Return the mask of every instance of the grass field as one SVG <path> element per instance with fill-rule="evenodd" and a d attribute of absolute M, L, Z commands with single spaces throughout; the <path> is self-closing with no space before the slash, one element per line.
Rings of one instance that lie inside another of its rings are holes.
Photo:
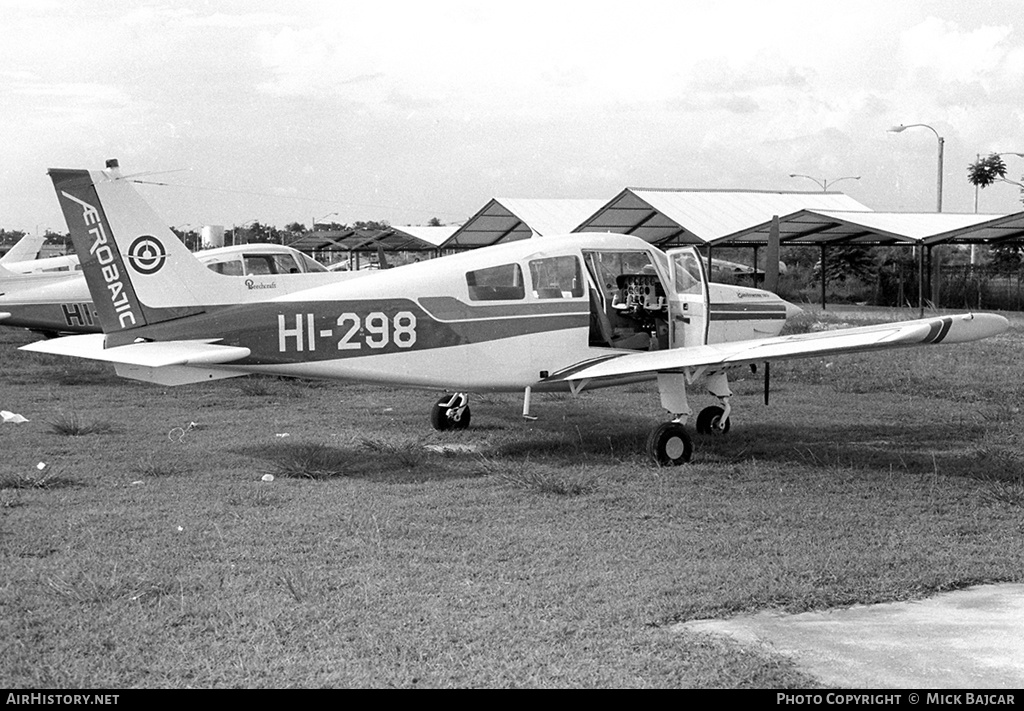
<path fill-rule="evenodd" d="M 656 469 L 642 450 L 648 430 L 662 418 L 654 385 L 586 392 L 579 397 L 534 395 L 535 423 L 521 420 L 519 395 L 473 397 L 473 427 L 465 432 L 435 433 L 426 420 L 435 394 L 326 382 L 242 379 L 171 389 L 117 379 L 108 366 L 19 352 L 31 335 L 0 328 L 0 408 L 25 415 L 30 423 L 0 425 L 0 685 L 11 688 L 246 687 L 807 687 L 816 684 L 782 659 L 717 638 L 671 631 L 678 621 L 769 609 L 796 611 L 913 598 L 984 582 L 1024 580 L 1024 450 L 1020 443 L 1024 318 L 1014 317 L 1010 333 L 978 343 L 775 364 L 771 407 L 764 408 L 759 374 L 736 379 L 732 430 L 724 437 L 696 437 L 691 466 Z M 891 312 L 831 310 L 819 320 L 855 324 L 892 318 Z M 702 393 L 690 398 L 696 409 L 713 401 Z"/>

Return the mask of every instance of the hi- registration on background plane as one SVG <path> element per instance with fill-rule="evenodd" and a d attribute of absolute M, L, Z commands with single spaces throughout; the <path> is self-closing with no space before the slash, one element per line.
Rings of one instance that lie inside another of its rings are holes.
<path fill-rule="evenodd" d="M 780 337 L 790 305 L 772 293 L 708 282 L 699 253 L 691 246 L 664 252 L 631 235 L 583 233 L 514 242 L 381 271 L 353 280 L 293 291 L 281 290 L 272 275 L 256 277 L 244 292 L 225 288 L 225 277 L 206 269 L 169 230 L 111 161 L 105 171 L 54 169 L 49 171 L 105 333 L 63 337 L 22 346 L 26 350 L 109 361 L 121 376 L 172 386 L 257 373 L 309 378 L 331 378 L 441 390 L 448 393 L 433 406 L 431 420 L 436 429 L 465 428 L 470 422 L 467 392 L 524 391 L 524 415 L 528 415 L 530 391 L 568 390 L 575 394 L 586 388 L 656 378 L 662 405 L 673 419 L 655 428 L 648 439 L 649 451 L 660 465 L 689 462 L 693 444 L 684 426 L 691 413 L 686 388 L 701 378 L 720 403 L 703 409 L 695 421 L 698 431 L 724 433 L 731 419 L 728 369 L 776 360 L 909 346 L 973 341 L 1006 331 L 1008 320 L 994 314 L 968 314 Z"/>

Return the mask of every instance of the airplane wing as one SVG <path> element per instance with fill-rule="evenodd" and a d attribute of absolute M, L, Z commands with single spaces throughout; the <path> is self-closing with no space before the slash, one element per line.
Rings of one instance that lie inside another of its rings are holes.
<path fill-rule="evenodd" d="M 933 344 L 967 342 L 996 335 L 1005 331 L 1010 323 L 1003 317 L 993 314 L 966 314 L 819 332 L 658 351 L 648 351 L 621 355 L 611 354 L 581 362 L 550 375 L 544 382 L 575 381 L 621 377 L 646 373 L 674 373 L 696 368 L 731 367 L 760 362 Z"/>
<path fill-rule="evenodd" d="M 104 349 L 104 334 L 85 334 L 34 342 L 20 347 L 21 350 L 105 361 L 117 364 L 153 368 L 194 365 L 211 365 L 228 363 L 248 357 L 251 353 L 250 349 L 243 347 L 219 345 L 210 340 L 190 340 L 151 342 L 140 342 Z"/>

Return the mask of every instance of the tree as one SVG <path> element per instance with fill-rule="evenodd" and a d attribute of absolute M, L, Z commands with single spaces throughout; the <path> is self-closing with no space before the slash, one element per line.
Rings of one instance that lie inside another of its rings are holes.
<path fill-rule="evenodd" d="M 968 166 L 968 181 L 977 187 L 982 189 L 1005 177 L 1007 170 L 1005 163 L 998 154 L 992 153 Z M 1018 244 L 1008 243 L 995 245 L 991 248 L 991 266 L 1001 270 L 1014 271 L 1019 270 L 1022 259 L 1022 247 Z"/>
<path fill-rule="evenodd" d="M 830 246 L 826 251 L 826 282 L 834 285 L 844 283 L 849 279 L 854 278 L 866 283 L 870 283 L 876 280 L 878 271 L 878 259 L 874 248 L 857 245 Z M 817 272 L 820 262 L 815 271 Z"/>
<path fill-rule="evenodd" d="M 10 245 L 12 246 L 16 243 L 25 235 L 25 231 L 0 229 L 0 245 Z"/>
<path fill-rule="evenodd" d="M 385 221 L 376 221 L 372 220 L 368 221 L 359 220 L 352 224 L 352 229 L 364 231 L 381 231 L 389 229 L 390 225 Z"/>
<path fill-rule="evenodd" d="M 442 223 L 438 217 L 432 217 L 428 223 L 428 226 L 442 226 Z"/>
<path fill-rule="evenodd" d="M 186 229 L 175 227 L 171 227 L 172 232 L 177 236 L 190 251 L 196 251 L 200 249 L 202 245 L 202 236 L 200 232 L 194 229 Z"/>
<path fill-rule="evenodd" d="M 968 165 L 968 181 L 973 185 L 982 189 L 994 183 L 997 179 L 1005 178 L 1007 169 L 1005 164 L 1001 157 L 996 153 L 992 153 L 985 157 L 978 159 L 975 163 Z"/>

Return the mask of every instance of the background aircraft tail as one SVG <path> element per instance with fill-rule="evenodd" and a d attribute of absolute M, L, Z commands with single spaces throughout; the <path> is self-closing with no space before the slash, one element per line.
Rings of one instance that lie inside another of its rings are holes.
<path fill-rule="evenodd" d="M 110 161 L 106 171 L 54 169 L 49 171 L 77 253 L 109 345 L 119 345 L 135 339 L 129 332 L 141 327 L 203 312 L 216 285 L 210 278 L 216 276 L 202 265 L 118 171 L 116 161 Z"/>
<path fill-rule="evenodd" d="M 0 264 L 9 264 L 18 262 L 35 260 L 45 240 L 45 236 L 41 236 L 29 234 L 25 234 L 22 238 L 9 249 L 4 255 L 0 256 Z"/>

